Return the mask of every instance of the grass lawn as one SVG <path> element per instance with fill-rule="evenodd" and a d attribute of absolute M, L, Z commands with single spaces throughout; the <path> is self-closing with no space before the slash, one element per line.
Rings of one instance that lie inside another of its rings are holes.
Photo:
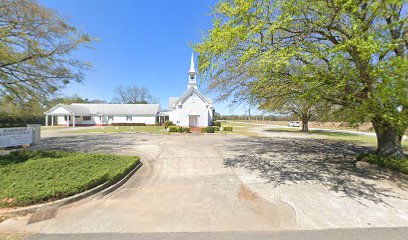
<path fill-rule="evenodd" d="M 0 207 L 10 207 L 23 206 L 50 201 L 70 196 L 92 188 L 108 181 L 116 181 L 125 175 L 139 163 L 139 157 L 107 154 L 102 154 L 56 151 L 37 150 L 39 151 L 16 151 L 6 155 L 0 156 Z"/>
<path fill-rule="evenodd" d="M 167 133 L 165 130 L 163 126 L 135 126 L 134 125 L 133 130 L 131 126 L 106 126 L 104 127 L 97 127 L 90 129 L 80 129 L 82 130 L 75 129 L 76 134 L 77 133 L 104 133 L 123 132 L 139 132 L 160 133 Z"/>
<path fill-rule="evenodd" d="M 356 142 L 354 143 L 358 144 L 375 147 L 377 143 L 376 137 L 375 136 L 371 136 L 358 134 L 338 132 L 333 132 L 321 130 L 310 130 L 310 133 L 305 133 L 301 132 L 300 128 L 272 128 L 267 130 L 267 131 L 274 132 L 291 132 L 301 134 L 310 134 L 311 137 L 316 136 L 325 137 L 323 138 L 334 140 L 338 140 Z M 402 141 L 402 145 L 404 150 L 408 150 L 408 141 Z"/>

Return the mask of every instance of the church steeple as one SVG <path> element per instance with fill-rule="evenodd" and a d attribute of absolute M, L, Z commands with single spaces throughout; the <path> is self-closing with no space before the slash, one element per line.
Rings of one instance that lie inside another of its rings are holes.
<path fill-rule="evenodd" d="M 191 62 L 190 69 L 188 73 L 189 77 L 188 86 L 188 90 L 191 87 L 193 87 L 197 89 L 196 76 L 196 74 L 194 62 L 194 58 L 193 51 L 191 57 Z"/>

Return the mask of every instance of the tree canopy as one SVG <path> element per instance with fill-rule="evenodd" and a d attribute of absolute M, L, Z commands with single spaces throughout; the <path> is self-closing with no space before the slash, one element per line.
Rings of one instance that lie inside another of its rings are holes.
<path fill-rule="evenodd" d="M 0 97 L 25 99 L 30 98 L 43 99 L 54 93 L 59 89 L 73 81 L 80 82 L 84 80 L 84 71 L 90 67 L 90 64 L 79 60 L 72 56 L 72 52 L 79 47 L 91 41 L 91 38 L 86 34 L 81 33 L 78 29 L 68 24 L 66 20 L 59 16 L 54 12 L 41 6 L 35 0 L 0 0 Z"/>
<path fill-rule="evenodd" d="M 199 71 L 210 83 L 210 87 L 215 87 L 223 93 L 239 95 L 243 87 L 253 98 L 263 101 L 276 99 L 289 94 L 296 94 L 299 99 L 314 99 L 339 106 L 341 110 L 347 112 L 350 121 L 371 121 L 377 134 L 378 143 L 377 152 L 386 155 L 402 155 L 401 138 L 408 125 L 408 83 L 407 79 L 408 65 L 407 55 L 408 51 L 408 35 L 407 4 L 401 0 L 384 0 L 380 1 L 370 0 L 317 0 L 309 1 L 287 0 L 270 1 L 264 0 L 225 0 L 218 3 L 214 10 L 214 26 L 204 37 L 202 42 L 194 45 L 195 50 L 199 52 Z"/>
<path fill-rule="evenodd" d="M 151 94 L 148 88 L 144 87 L 140 87 L 133 85 L 129 86 L 119 86 L 114 89 L 114 94 L 113 103 L 135 104 L 139 104 L 158 103 L 158 99 L 151 95 Z"/>

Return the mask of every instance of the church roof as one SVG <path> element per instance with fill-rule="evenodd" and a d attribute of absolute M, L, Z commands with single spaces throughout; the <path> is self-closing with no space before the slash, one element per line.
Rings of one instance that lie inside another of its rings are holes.
<path fill-rule="evenodd" d="M 168 108 L 171 109 L 175 102 L 177 101 L 178 97 L 170 97 L 169 100 L 169 104 Z"/>
<path fill-rule="evenodd" d="M 189 96 L 194 92 L 195 93 L 206 103 L 210 105 L 212 105 L 212 104 L 211 100 L 208 99 L 203 96 L 196 88 L 192 87 L 190 87 L 184 94 L 175 101 L 173 103 L 169 108 L 175 108 L 176 105 L 180 102 L 181 102 Z M 169 102 L 170 104 L 170 100 L 169 98 Z"/>
<path fill-rule="evenodd" d="M 95 115 L 99 114 L 110 115 L 156 115 L 160 110 L 160 104 L 97 104 L 75 103 L 70 104 L 72 105 L 59 104 L 44 113 L 47 114 L 52 114 L 54 110 L 59 107 L 63 108 L 72 114 L 85 115 Z"/>

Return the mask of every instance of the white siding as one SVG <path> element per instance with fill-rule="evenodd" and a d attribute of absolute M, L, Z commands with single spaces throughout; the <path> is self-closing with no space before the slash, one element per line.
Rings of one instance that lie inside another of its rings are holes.
<path fill-rule="evenodd" d="M 83 116 L 77 117 L 75 123 L 77 125 L 99 125 L 103 123 L 104 124 L 121 123 L 136 123 L 155 124 L 156 122 L 156 116 L 132 116 L 132 121 L 127 121 L 126 116 L 120 115 L 113 115 L 113 121 L 108 121 L 108 115 L 103 115 L 102 118 L 102 123 L 99 116 L 97 115 L 92 115 L 90 120 L 83 120 Z M 67 123 L 64 116 L 58 116 L 57 120 L 57 124 L 60 125 L 66 125 Z M 72 126 L 72 114 L 70 117 L 70 123 Z"/>
<path fill-rule="evenodd" d="M 209 107 L 207 103 L 203 101 L 200 97 L 195 94 L 192 95 L 185 99 L 182 103 L 177 105 L 176 113 L 178 118 L 178 123 L 176 122 L 177 125 L 182 126 L 189 126 L 189 115 L 187 115 L 193 111 L 198 115 L 198 126 L 201 127 L 205 127 L 210 125 L 209 120 Z"/>
<path fill-rule="evenodd" d="M 114 115 L 113 117 L 113 121 L 109 120 L 108 122 L 109 124 L 116 123 L 140 123 L 151 124 L 155 124 L 156 122 L 156 116 L 144 116 L 130 115 L 124 116 L 126 115 Z M 132 120 L 131 121 L 127 121 L 127 116 L 132 116 Z M 108 119 L 107 116 L 106 119 Z"/>

